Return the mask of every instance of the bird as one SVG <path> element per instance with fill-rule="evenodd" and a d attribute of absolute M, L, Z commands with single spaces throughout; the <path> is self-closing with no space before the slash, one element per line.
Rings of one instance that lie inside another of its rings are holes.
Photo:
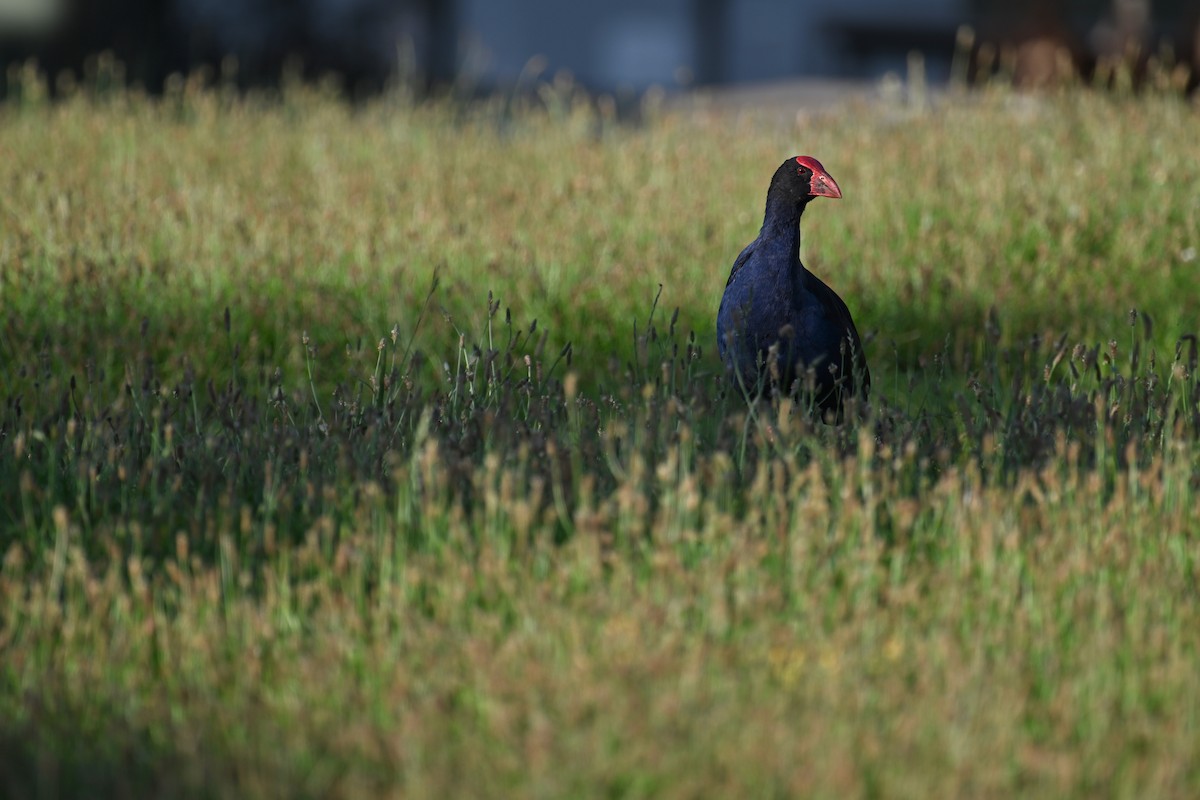
<path fill-rule="evenodd" d="M 806 399 L 817 416 L 841 422 L 846 400 L 853 397 L 866 401 L 870 386 L 870 376 L 861 340 L 847 305 L 834 291 L 802 264 L 799 257 L 801 216 L 809 202 L 818 197 L 841 199 L 841 188 L 816 158 L 801 155 L 789 158 L 774 173 L 767 194 L 763 225 L 757 237 L 740 252 L 731 269 L 716 319 L 718 352 L 730 377 L 745 390 L 761 393 L 771 388 Z"/>

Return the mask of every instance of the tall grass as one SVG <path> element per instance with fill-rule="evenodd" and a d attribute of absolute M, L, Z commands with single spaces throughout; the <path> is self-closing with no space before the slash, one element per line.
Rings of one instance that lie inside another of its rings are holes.
<path fill-rule="evenodd" d="M 883 103 L 781 125 L 772 117 L 656 113 L 630 128 L 561 87 L 536 109 L 511 100 L 465 108 L 391 98 L 356 108 L 301 86 L 269 99 L 179 83 L 162 100 L 93 89 L 48 106 L 32 91 L 0 111 L 3 336 L 0 345 L 0 789 L 8 796 L 916 796 L 1194 796 L 1199 762 L 1200 419 L 1194 278 L 1200 218 L 1196 109 L 1175 97 L 1104 98 L 1079 89 L 1032 97 L 992 91 L 917 112 Z M 862 421 L 831 429 L 782 402 L 750 404 L 722 383 L 711 323 L 730 261 L 758 227 L 766 179 L 786 154 L 817 154 L 848 194 L 805 215 L 805 260 L 847 299 L 866 337 L 876 390 Z"/>

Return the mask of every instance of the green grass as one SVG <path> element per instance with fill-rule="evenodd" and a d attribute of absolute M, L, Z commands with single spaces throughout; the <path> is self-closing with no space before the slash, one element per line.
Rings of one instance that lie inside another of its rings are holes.
<path fill-rule="evenodd" d="M 49 106 L 32 91 L 0 110 L 0 790 L 5 797 L 747 796 L 1193 797 L 1200 782 L 1200 382 L 1197 377 L 1200 116 L 1175 95 L 1107 96 L 1076 88 L 1032 98 L 990 89 L 922 111 L 883 104 L 798 120 L 660 113 L 631 128 L 560 88 L 538 109 L 511 102 L 415 105 L 400 95 L 357 107 L 297 86 L 271 99 L 177 85 L 159 102 L 124 91 L 86 91 Z M 875 390 L 866 420 L 838 428 L 812 425 L 785 402 L 749 406 L 724 389 L 712 345 L 714 315 L 730 262 L 758 229 L 767 180 L 783 157 L 816 154 L 846 192 L 806 214 L 804 260 L 845 297 L 866 337 Z"/>

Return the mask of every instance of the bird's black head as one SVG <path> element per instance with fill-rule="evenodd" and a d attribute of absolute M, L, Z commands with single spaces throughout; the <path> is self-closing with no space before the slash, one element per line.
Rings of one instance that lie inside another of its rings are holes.
<path fill-rule="evenodd" d="M 841 198 L 841 192 L 836 182 L 816 159 L 810 156 L 798 156 L 787 159 L 776 172 L 772 180 L 772 188 L 784 191 L 800 203 L 806 203 L 816 197 Z"/>

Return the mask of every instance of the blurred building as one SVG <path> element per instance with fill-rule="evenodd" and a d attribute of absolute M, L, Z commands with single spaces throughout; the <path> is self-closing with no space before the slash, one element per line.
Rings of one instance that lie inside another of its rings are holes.
<path fill-rule="evenodd" d="M 682 79 L 703 84 L 769 80 L 798 76 L 872 76 L 903 66 L 908 50 L 921 49 L 948 65 L 956 27 L 970 16 L 967 0 L 919 0 L 902 4 L 886 0 L 843 0 L 837 3 L 785 0 L 620 0 L 604 4 L 562 4 L 547 0 L 512 0 L 506 4 L 484 0 L 463 0 L 463 14 L 472 38 L 466 44 L 481 50 L 480 77 L 505 81 L 519 75 L 531 53 L 544 55 L 548 69 L 567 68 L 586 84 L 611 88 L 623 85 L 641 88 L 652 82 L 672 86 Z"/>
<path fill-rule="evenodd" d="M 929 79 L 947 76 L 955 50 L 955 32 L 964 22 L 977 28 L 979 40 L 1067 48 L 1080 64 L 1115 53 L 1152 52 L 1165 42 L 1184 60 L 1196 58 L 1200 2 L 1193 0 L 860 0 L 611 0 L 603 4 L 571 0 L 0 0 L 0 63 L 35 57 L 52 74 L 64 69 L 79 70 L 86 57 L 107 49 L 126 65 L 126 76 L 155 90 L 170 73 L 217 65 L 228 55 L 236 56 L 243 84 L 276 81 L 285 62 L 295 56 L 310 75 L 339 72 L 350 87 L 371 90 L 397 74 L 424 83 L 454 82 L 484 91 L 509 85 L 534 71 L 544 76 L 567 70 L 588 87 L 604 91 L 775 80 L 805 76 L 873 78 L 890 70 L 903 71 L 910 51 L 924 52 Z"/>

